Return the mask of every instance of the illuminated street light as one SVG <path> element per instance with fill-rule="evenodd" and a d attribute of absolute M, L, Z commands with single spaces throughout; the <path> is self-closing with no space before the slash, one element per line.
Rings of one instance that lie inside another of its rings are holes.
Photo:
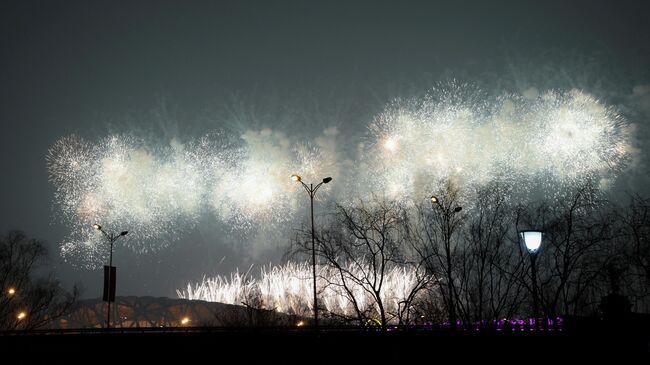
<path fill-rule="evenodd" d="M 532 282 L 533 304 L 533 314 L 536 324 L 539 319 L 538 293 L 537 282 L 537 277 L 536 258 L 542 243 L 542 232 L 534 230 L 527 230 L 523 231 L 520 231 L 520 236 L 524 243 L 527 250 L 528 250 L 531 263 L 531 276 Z"/>
<path fill-rule="evenodd" d="M 304 326 L 305 322 L 304 324 L 304 321 L 300 320 L 302 321 L 298 321 L 296 324 L 297 327 L 301 327 Z"/>
<path fill-rule="evenodd" d="M 326 177 L 318 184 L 314 187 L 312 183 L 308 185 L 303 182 L 301 177 L 294 173 L 291 177 L 292 181 L 300 182 L 310 196 L 311 212 L 311 225 L 312 247 L 312 256 L 313 278 L 313 290 L 314 302 L 313 306 L 314 310 L 314 328 L 317 329 L 318 323 L 318 313 L 317 296 L 316 273 L 315 241 L 314 220 L 313 200 L 316 192 L 323 184 L 329 183 L 333 179 L 330 177 Z"/>
<path fill-rule="evenodd" d="M 114 300 L 114 294 L 116 285 L 113 280 L 116 276 L 116 269 L 112 267 L 113 246 L 115 241 L 121 237 L 128 235 L 128 231 L 123 231 L 118 235 L 111 233 L 106 233 L 100 224 L 93 224 L 93 228 L 99 231 L 109 240 L 110 246 L 109 265 L 107 269 L 105 265 L 105 291 L 104 289 L 105 296 L 104 300 L 108 302 L 107 311 L 107 329 L 110 328 L 110 315 L 111 301 Z"/>
<path fill-rule="evenodd" d="M 16 289 L 12 287 L 10 287 L 7 291 L 7 292 L 10 296 L 15 294 L 16 293 Z"/>
<path fill-rule="evenodd" d="M 190 318 L 186 316 L 187 317 L 183 317 L 181 321 L 181 325 L 186 325 L 190 322 Z"/>
<path fill-rule="evenodd" d="M 26 316 L 26 312 L 22 311 L 17 314 L 17 319 L 19 320 L 23 320 Z"/>

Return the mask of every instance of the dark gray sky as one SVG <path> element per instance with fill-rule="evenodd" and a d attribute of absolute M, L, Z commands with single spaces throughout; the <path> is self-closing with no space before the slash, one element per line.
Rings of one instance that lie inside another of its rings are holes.
<path fill-rule="evenodd" d="M 251 127 L 274 126 L 288 112 L 310 117 L 288 126 L 306 134 L 330 122 L 357 132 L 393 97 L 420 93 L 437 82 L 453 78 L 500 90 L 521 91 L 527 88 L 583 88 L 616 106 L 637 126 L 638 147 L 642 149 L 649 127 L 650 99 L 650 2 L 644 1 L 160 1 L 17 1 L 0 2 L 0 145 L 1 193 L 0 230 L 18 228 L 49 243 L 54 270 L 68 284 L 79 280 L 86 289 L 85 297 L 98 297 L 102 272 L 76 269 L 59 261 L 57 243 L 68 233 L 57 217 L 52 202 L 54 188 L 48 179 L 45 161 L 46 150 L 58 139 L 74 132 L 90 139 L 103 137 L 112 131 L 132 128 L 169 138 L 175 134 L 198 135 L 219 128 L 240 128 L 241 119 L 228 117 L 233 109 L 249 107 L 261 117 L 250 119 Z M 137 256 L 118 250 L 116 259 L 119 270 L 118 294 L 170 296 L 185 282 L 250 263 L 246 254 L 215 233 L 198 231 L 181 238 L 182 244 L 152 255 Z M 629 177 L 635 187 L 648 180 L 645 154 L 639 166 Z"/>

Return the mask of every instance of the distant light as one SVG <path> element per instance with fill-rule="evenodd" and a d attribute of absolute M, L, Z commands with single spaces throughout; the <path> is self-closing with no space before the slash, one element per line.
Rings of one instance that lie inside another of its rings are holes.
<path fill-rule="evenodd" d="M 330 183 L 328 182 L 332 181 L 332 178 L 331 177 L 327 177 L 323 179 L 322 182 L 325 183 Z"/>
<path fill-rule="evenodd" d="M 15 294 L 16 291 L 15 288 L 12 287 L 8 289 L 8 294 L 11 295 Z"/>
<path fill-rule="evenodd" d="M 541 245 L 542 241 L 542 232 L 531 230 L 526 231 L 521 231 L 520 234 L 528 251 L 532 253 L 537 251 Z"/>
<path fill-rule="evenodd" d="M 439 203 L 439 199 L 435 196 L 431 196 L 431 198 L 430 198 L 432 203 L 435 204 Z"/>
<path fill-rule="evenodd" d="M 297 322 L 296 325 L 297 327 L 301 327 L 304 326 L 305 322 L 304 324 L 304 321 L 300 320 L 302 321 Z"/>
<path fill-rule="evenodd" d="M 383 143 L 383 147 L 387 150 L 391 152 L 395 152 L 398 149 L 399 145 L 397 139 L 394 137 L 387 137 Z"/>
<path fill-rule="evenodd" d="M 296 174 L 292 174 L 291 177 L 292 180 L 296 182 L 300 182 L 301 181 L 301 177 L 300 176 Z"/>
<path fill-rule="evenodd" d="M 181 321 L 181 324 L 184 325 L 188 324 L 190 320 L 190 318 L 188 317 L 183 317 Z"/>
<path fill-rule="evenodd" d="M 25 318 L 26 317 L 26 313 L 23 311 L 22 311 L 18 313 L 17 318 L 19 320 L 21 320 Z"/>
<path fill-rule="evenodd" d="M 100 231 L 102 230 L 102 226 L 98 224 L 93 224 L 93 228 Z"/>

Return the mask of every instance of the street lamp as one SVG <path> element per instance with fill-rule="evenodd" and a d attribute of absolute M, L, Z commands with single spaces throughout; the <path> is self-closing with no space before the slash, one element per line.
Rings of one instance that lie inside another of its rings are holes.
<path fill-rule="evenodd" d="M 524 243 L 529 253 L 531 264 L 532 291 L 533 295 L 533 315 L 537 323 L 539 319 L 538 294 L 537 289 L 537 280 L 536 257 L 542 242 L 542 232 L 535 230 L 525 230 L 520 232 L 520 236 Z"/>
<path fill-rule="evenodd" d="M 452 217 L 463 209 L 461 206 L 457 206 L 452 209 L 453 199 L 446 205 L 436 196 L 432 195 L 430 199 L 433 209 L 439 209 L 442 214 L 444 220 L 444 224 L 440 226 L 443 231 L 445 255 L 446 257 L 447 273 L 447 283 L 449 295 L 449 313 L 450 329 L 455 330 L 457 326 L 457 322 L 455 306 L 453 297 L 455 289 L 454 291 L 452 272 L 452 264 L 451 236 L 458 221 L 457 221 L 452 224 Z"/>
<path fill-rule="evenodd" d="M 122 231 L 119 235 L 112 233 L 107 233 L 103 230 L 101 225 L 97 224 L 93 224 L 93 228 L 99 231 L 108 239 L 110 244 L 110 248 L 109 263 L 108 270 L 105 269 L 105 299 L 108 303 L 107 312 L 107 329 L 110 328 L 110 315 L 111 301 L 114 300 L 115 285 L 114 280 L 116 276 L 115 272 L 116 270 L 112 265 L 113 245 L 116 240 L 128 234 L 128 231 Z"/>
<path fill-rule="evenodd" d="M 316 283 L 316 268 L 315 245 L 314 220 L 313 200 L 316 192 L 322 184 L 327 184 L 333 179 L 330 177 L 326 177 L 318 184 L 314 187 L 312 183 L 308 185 L 303 182 L 301 177 L 296 174 L 291 175 L 291 179 L 296 182 L 300 182 L 310 196 L 311 212 L 311 225 L 312 247 L 312 256 L 313 278 L 313 285 L 314 305 L 313 304 L 314 311 L 314 326 L 317 330 L 318 322 L 317 292 Z"/>

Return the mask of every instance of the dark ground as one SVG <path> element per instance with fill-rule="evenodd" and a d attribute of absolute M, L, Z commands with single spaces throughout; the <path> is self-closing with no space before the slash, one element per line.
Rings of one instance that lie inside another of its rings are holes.
<path fill-rule="evenodd" d="M 397 331 L 384 333 L 376 331 L 321 329 L 317 334 L 308 328 L 298 329 L 274 328 L 237 330 L 224 328 L 145 330 L 116 330 L 112 333 L 96 330 L 80 333 L 65 332 L 0 335 L 0 350 L 2 354 L 12 353 L 17 355 L 15 363 L 123 363 L 142 362 L 146 363 L 197 362 L 215 364 L 376 364 L 437 363 L 443 358 L 463 363 L 468 361 L 515 362 L 546 359 L 562 363 L 566 360 L 597 360 L 599 364 L 605 359 L 619 363 L 647 363 L 650 358 L 650 337 L 646 326 L 605 325 L 601 323 L 567 321 L 562 332 L 539 333 L 511 331 L 500 332 Z"/>

